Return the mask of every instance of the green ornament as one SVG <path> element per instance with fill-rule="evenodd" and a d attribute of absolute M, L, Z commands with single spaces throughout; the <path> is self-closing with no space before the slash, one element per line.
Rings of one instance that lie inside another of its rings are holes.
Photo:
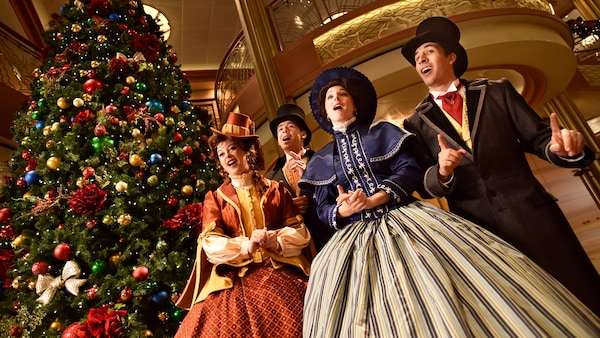
<path fill-rule="evenodd" d="M 185 310 L 178 308 L 173 311 L 173 318 L 179 321 L 182 320 L 185 314 Z"/>
<path fill-rule="evenodd" d="M 98 137 L 93 137 L 91 141 L 92 145 L 101 144 L 101 139 Z"/>
<path fill-rule="evenodd" d="M 42 114 L 38 111 L 34 111 L 32 114 L 32 117 L 37 120 L 38 119 L 40 118 Z"/>
<path fill-rule="evenodd" d="M 38 106 L 41 107 L 45 106 L 46 103 L 45 99 L 41 99 L 39 100 L 38 101 Z"/>
<path fill-rule="evenodd" d="M 147 89 L 147 85 L 145 83 L 139 82 L 135 84 L 136 90 L 138 92 L 142 93 L 146 91 Z"/>
<path fill-rule="evenodd" d="M 106 272 L 108 268 L 108 264 L 105 261 L 99 260 L 95 262 L 94 262 L 91 267 L 92 273 L 97 274 L 101 274 Z"/>
<path fill-rule="evenodd" d="M 102 144 L 98 143 L 94 144 L 93 142 L 92 147 L 95 153 L 100 153 L 103 149 Z"/>
<path fill-rule="evenodd" d="M 164 183 L 160 183 L 157 187 L 157 190 L 161 190 L 165 189 L 165 185 Z"/>

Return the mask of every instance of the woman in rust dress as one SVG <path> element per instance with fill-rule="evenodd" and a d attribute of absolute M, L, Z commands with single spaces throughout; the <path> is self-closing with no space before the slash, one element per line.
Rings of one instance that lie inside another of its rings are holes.
<path fill-rule="evenodd" d="M 301 252 L 310 243 L 311 237 L 295 207 L 292 197 L 282 184 L 265 178 L 256 171 L 264 169 L 264 160 L 259 138 L 254 133 L 254 124 L 247 115 L 231 113 L 220 131 L 213 129 L 214 134 L 209 140 L 209 145 L 225 181 L 216 191 L 207 193 L 204 202 L 202 232 L 199 237 L 196 261 L 188 283 L 177 303 L 179 307 L 189 310 L 175 337 L 302 337 L 303 301 L 310 267 L 308 259 Z"/>

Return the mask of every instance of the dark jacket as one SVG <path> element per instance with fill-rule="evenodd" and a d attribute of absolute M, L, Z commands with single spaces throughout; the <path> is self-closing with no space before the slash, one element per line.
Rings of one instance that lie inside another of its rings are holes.
<path fill-rule="evenodd" d="M 317 252 L 321 249 L 334 233 L 334 230 L 321 222 L 316 213 L 316 209 L 314 201 L 311 196 L 307 212 L 303 216 L 305 224 L 310 232 Z M 288 191 L 292 192 L 293 190 L 286 179 L 283 172 L 286 161 L 286 156 L 284 155 L 278 158 L 273 169 L 266 174 L 265 177 L 274 180 L 282 182 Z M 306 154 L 310 160 L 315 153 L 314 151 L 309 149 Z M 300 195 L 307 195 L 306 192 L 301 191 Z"/>
<path fill-rule="evenodd" d="M 419 153 L 420 164 L 427 169 L 424 180 L 425 189 L 431 196 L 446 197 L 451 211 L 475 222 L 498 235 L 524 253 L 554 276 L 593 310 L 600 314 L 600 277 L 579 242 L 567 220 L 554 199 L 535 178 L 526 160 L 525 153 L 531 153 L 558 166 L 573 168 L 586 166 L 593 162 L 594 154 L 586 147 L 584 158 L 571 162 L 550 152 L 551 130 L 507 80 L 491 81 L 483 78 L 473 81 L 460 80 L 466 89 L 466 99 L 472 146 L 472 151 L 467 147 L 430 95 L 417 106 L 415 113 L 404 122 L 404 127 L 417 135 L 423 149 Z M 464 148 L 468 152 L 454 172 L 454 178 L 447 188 L 439 183 L 437 157 L 440 150 L 436 134 L 441 134 L 452 149 Z"/>

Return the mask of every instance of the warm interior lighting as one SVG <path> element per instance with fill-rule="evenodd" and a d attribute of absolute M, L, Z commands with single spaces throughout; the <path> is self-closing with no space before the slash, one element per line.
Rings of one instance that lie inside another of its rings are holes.
<path fill-rule="evenodd" d="M 147 5 L 143 5 L 145 13 L 149 15 L 156 21 L 160 28 L 160 30 L 163 34 L 163 38 L 165 41 L 169 38 L 170 34 L 170 26 L 169 21 L 165 15 L 157 9 L 151 6 Z"/>

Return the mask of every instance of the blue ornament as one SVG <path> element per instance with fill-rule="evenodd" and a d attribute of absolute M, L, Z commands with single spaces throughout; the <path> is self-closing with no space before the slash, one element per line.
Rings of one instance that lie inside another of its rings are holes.
<path fill-rule="evenodd" d="M 165 291 L 159 291 L 159 292 L 155 294 L 152 298 L 153 302 L 157 305 L 163 305 L 169 301 L 169 294 Z"/>
<path fill-rule="evenodd" d="M 164 106 L 160 101 L 156 100 L 151 100 L 145 103 L 151 113 L 163 113 L 164 111 Z"/>
<path fill-rule="evenodd" d="M 152 153 L 149 160 L 151 164 L 158 164 L 162 163 L 163 159 L 161 155 L 157 153 L 154 153 L 153 155 Z"/>
<path fill-rule="evenodd" d="M 189 110 L 191 106 L 189 101 L 183 101 L 182 104 L 182 106 L 184 110 L 185 111 Z"/>
<path fill-rule="evenodd" d="M 25 181 L 29 184 L 35 184 L 40 183 L 40 178 L 38 174 L 33 170 L 29 171 L 25 174 Z"/>
<path fill-rule="evenodd" d="M 116 13 L 113 13 L 109 15 L 109 19 L 114 22 L 118 21 L 122 18 L 121 17 L 120 15 Z"/>
<path fill-rule="evenodd" d="M 39 121 L 37 121 L 35 125 L 36 129 L 41 130 L 39 129 L 43 129 L 45 125 L 45 121 L 41 120 Z"/>

